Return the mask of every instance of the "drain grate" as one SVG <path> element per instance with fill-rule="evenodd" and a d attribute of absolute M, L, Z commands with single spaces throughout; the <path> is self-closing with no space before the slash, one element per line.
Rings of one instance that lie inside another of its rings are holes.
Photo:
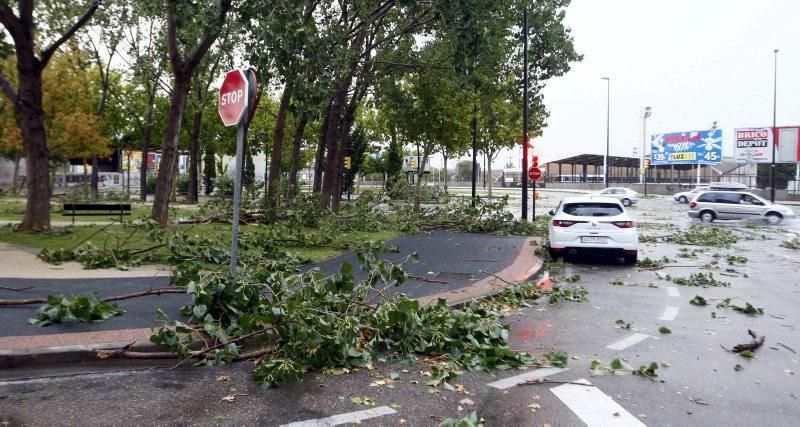
<path fill-rule="evenodd" d="M 474 276 L 471 274 L 466 273 L 448 272 L 439 272 L 431 276 L 431 277 L 442 280 L 471 280 Z"/>

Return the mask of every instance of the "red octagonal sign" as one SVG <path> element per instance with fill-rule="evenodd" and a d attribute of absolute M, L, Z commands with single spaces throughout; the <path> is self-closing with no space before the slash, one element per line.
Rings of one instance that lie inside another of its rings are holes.
<path fill-rule="evenodd" d="M 248 82 L 247 78 L 243 71 L 238 69 L 227 72 L 219 91 L 218 104 L 218 108 L 219 114 L 225 126 L 235 126 L 241 121 L 247 108 L 249 103 Z"/>
<path fill-rule="evenodd" d="M 531 180 L 536 181 L 540 179 L 542 174 L 540 169 L 537 167 L 530 167 L 528 171 L 528 176 Z"/>

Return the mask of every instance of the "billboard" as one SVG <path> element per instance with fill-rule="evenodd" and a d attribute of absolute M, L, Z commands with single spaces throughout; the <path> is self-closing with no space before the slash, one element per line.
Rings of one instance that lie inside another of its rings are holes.
<path fill-rule="evenodd" d="M 734 154 L 736 163 L 772 163 L 773 142 L 777 136 L 775 143 L 775 163 L 796 163 L 800 157 L 800 127 L 796 126 L 776 127 L 774 132 L 772 127 L 750 128 L 735 129 L 735 150 Z"/>
<path fill-rule="evenodd" d="M 771 163 L 772 155 L 773 133 L 771 128 L 766 127 L 764 128 L 745 128 L 735 129 L 735 139 L 734 158 L 736 163 Z"/>
<path fill-rule="evenodd" d="M 718 164 L 722 162 L 722 129 L 712 129 L 710 130 L 657 134 L 651 136 L 651 159 L 652 165 L 696 164 Z"/>

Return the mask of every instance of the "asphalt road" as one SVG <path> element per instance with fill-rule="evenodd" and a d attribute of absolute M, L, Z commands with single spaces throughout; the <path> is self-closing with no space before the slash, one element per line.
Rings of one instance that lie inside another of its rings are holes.
<path fill-rule="evenodd" d="M 710 225 L 732 229 L 741 238 L 731 249 L 697 246 L 697 258 L 678 257 L 679 244 L 642 244 L 639 259 L 668 257 L 672 262 L 658 274 L 684 278 L 695 272 L 713 272 L 715 278 L 731 283 L 729 287 L 702 288 L 676 285 L 652 271 L 623 266 L 616 260 L 591 259 L 570 263 L 553 277 L 580 274 L 579 285 L 589 288 L 589 302 L 540 305 L 508 314 L 511 346 L 540 356 L 550 348 L 564 349 L 570 356 L 566 371 L 525 370 L 493 373 L 465 372 L 454 381 L 459 391 L 434 390 L 424 385 L 426 368 L 421 364 L 379 363 L 372 372 L 365 369 L 339 377 L 310 372 L 302 381 L 262 390 L 249 377 L 250 365 L 242 363 L 227 367 L 137 368 L 85 368 L 54 373 L 29 371 L 0 383 L 0 420 L 30 424 L 245 424 L 278 425 L 308 420 L 313 425 L 328 425 L 361 418 L 364 425 L 436 425 L 445 417 L 461 418 L 474 409 L 490 425 L 711 425 L 796 425 L 800 415 L 798 371 L 800 367 L 800 310 L 800 252 L 779 246 L 796 224 L 771 227 L 742 222 Z M 668 235 L 667 223 L 687 229 L 686 207 L 665 199 L 647 200 L 631 210 L 643 235 Z M 608 373 L 593 376 L 589 369 L 591 358 L 607 362 L 620 357 L 634 368 L 658 363 L 656 382 L 641 376 Z M 766 336 L 765 344 L 749 359 L 726 351 L 736 344 L 749 341 L 748 328 Z M 724 298 L 735 298 L 732 302 L 744 306 L 746 301 L 765 310 L 763 315 L 751 316 L 726 308 L 714 307 Z M 517 386 L 519 375 L 564 382 Z M 375 375 L 388 376 L 391 371 L 400 375 L 391 388 L 376 384 Z M 728 265 L 725 257 L 732 254 L 747 257 L 745 265 Z M 375 405 L 356 405 L 350 398 L 367 396 L 375 400 Z M 694 306 L 688 302 L 697 294 L 709 300 L 708 306 Z M 719 267 L 706 270 L 702 266 L 716 259 Z M 619 327 L 617 319 L 631 324 L 630 329 Z M 661 326 L 669 327 L 671 335 L 658 332 Z M 235 394 L 233 403 L 220 399 Z M 584 379 L 592 386 L 573 384 Z M 496 383 L 507 378 L 510 384 Z"/>

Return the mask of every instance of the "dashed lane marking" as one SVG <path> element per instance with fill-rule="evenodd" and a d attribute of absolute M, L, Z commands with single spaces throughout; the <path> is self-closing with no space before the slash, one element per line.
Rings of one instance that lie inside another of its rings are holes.
<path fill-rule="evenodd" d="M 632 346 L 650 337 L 649 335 L 638 333 L 636 333 L 606 347 L 608 349 L 620 351 Z"/>
<path fill-rule="evenodd" d="M 660 320 L 670 321 L 674 320 L 677 316 L 679 311 L 678 307 L 667 306 L 663 314 L 660 318 Z"/>
<path fill-rule="evenodd" d="M 586 386 L 575 384 L 565 384 L 549 389 L 585 423 L 589 426 L 641 426 L 645 425 L 607 395 L 583 378 L 576 381 L 588 385 Z"/>
<path fill-rule="evenodd" d="M 397 411 L 387 406 L 382 406 L 365 410 L 340 414 L 325 418 L 301 421 L 283 425 L 280 427 L 311 427 L 334 426 L 344 424 L 360 423 L 361 421 L 386 415 L 395 414 Z"/>
<path fill-rule="evenodd" d="M 677 287 L 667 287 L 669 297 L 680 297 L 680 293 Z"/>
<path fill-rule="evenodd" d="M 522 374 L 507 378 L 487 384 L 488 386 L 502 390 L 510 388 L 527 381 L 532 381 L 545 378 L 567 370 L 569 368 L 541 368 Z"/>

